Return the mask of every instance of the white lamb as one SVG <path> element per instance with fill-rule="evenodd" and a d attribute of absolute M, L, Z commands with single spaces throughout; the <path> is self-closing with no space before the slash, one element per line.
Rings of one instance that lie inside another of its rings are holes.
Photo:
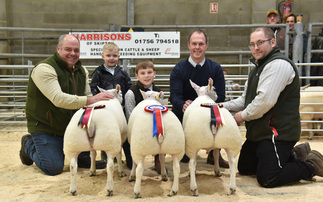
<path fill-rule="evenodd" d="M 194 196 L 198 196 L 198 193 L 195 175 L 196 169 L 196 161 L 198 150 L 203 149 L 209 151 L 214 149 L 213 156 L 214 154 L 214 171 L 216 176 L 221 176 L 218 160 L 219 156 L 219 149 L 223 148 L 226 152 L 228 158 L 230 169 L 230 181 L 228 195 L 233 194 L 236 189 L 236 184 L 235 180 L 236 174 L 236 163 L 235 158 L 241 149 L 242 141 L 242 136 L 236 123 L 230 112 L 224 108 L 219 108 L 221 115 L 224 120 L 225 124 L 217 128 L 213 124 L 211 130 L 211 115 L 210 108 L 200 106 L 201 103 L 214 104 L 216 103 L 212 100 L 217 97 L 213 87 L 213 80 L 209 78 L 209 83 L 207 87 L 200 87 L 191 81 L 191 85 L 195 90 L 198 96 L 187 109 L 184 114 L 183 124 L 184 122 L 184 132 L 186 141 L 185 148 L 186 155 L 190 158 L 189 164 L 189 168 L 191 180 L 190 187 L 191 191 Z"/>
<path fill-rule="evenodd" d="M 136 178 L 134 189 L 134 198 L 141 198 L 141 180 L 143 173 L 144 166 L 143 165 L 145 156 L 160 154 L 162 180 L 166 181 L 167 179 L 164 163 L 164 154 L 171 154 L 173 159 L 173 167 L 174 179 L 172 188 L 168 196 L 172 196 L 177 194 L 179 185 L 179 181 L 180 167 L 179 160 L 183 157 L 185 149 L 185 139 L 183 130 L 180 122 L 173 112 L 169 111 L 162 113 L 162 118 L 164 126 L 164 136 L 157 137 L 153 137 L 153 113 L 147 112 L 143 109 L 147 106 L 154 105 L 162 105 L 158 100 L 163 96 L 162 92 L 147 91 L 149 92 L 142 92 L 144 100 L 142 101 L 135 107 L 130 116 L 128 124 L 128 140 L 131 145 L 131 152 L 133 160 L 137 165 L 137 169 L 134 163 L 129 179 L 130 181 L 135 178 Z"/>
<path fill-rule="evenodd" d="M 307 87 L 303 88 L 300 89 L 305 91 L 301 91 L 300 96 L 300 103 L 308 103 L 306 104 L 300 104 L 300 108 L 299 109 L 300 113 L 300 117 L 302 121 L 311 121 L 316 120 L 323 119 L 323 91 L 323 87 L 321 86 L 315 86 L 311 87 Z M 317 124 L 316 123 L 317 127 L 313 127 L 311 126 L 315 125 L 308 122 L 302 122 L 302 129 L 310 129 L 315 128 L 319 129 L 321 125 L 322 124 Z M 309 131 L 309 134 L 308 139 L 310 140 L 312 139 L 314 134 L 313 131 Z M 315 115 L 315 112 L 319 112 L 317 113 Z"/>
<path fill-rule="evenodd" d="M 107 167 L 107 196 L 113 196 L 113 175 L 114 165 L 113 160 L 117 155 L 118 163 L 118 172 L 121 177 L 125 175 L 121 161 L 121 145 L 126 139 L 127 124 L 126 121 L 121 104 L 122 100 L 122 95 L 119 84 L 116 89 L 106 90 L 108 91 L 99 88 L 101 92 L 106 92 L 114 95 L 114 98 L 107 101 L 99 101 L 90 106 L 104 106 L 106 107 L 94 109 L 91 117 L 89 128 L 82 129 L 78 123 L 85 109 L 80 109 L 75 113 L 67 127 L 64 137 L 64 152 L 67 160 L 70 160 L 70 172 L 71 176 L 70 193 L 73 195 L 77 195 L 76 177 L 77 169 L 77 158 L 80 153 L 84 151 L 90 151 L 91 161 L 90 176 L 96 175 L 96 167 L 95 162 L 96 154 L 96 150 L 102 150 L 106 152 L 108 158 Z"/>

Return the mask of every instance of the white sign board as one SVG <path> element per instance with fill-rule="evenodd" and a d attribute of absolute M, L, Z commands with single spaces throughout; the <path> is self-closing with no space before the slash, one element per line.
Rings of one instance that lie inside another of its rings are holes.
<path fill-rule="evenodd" d="M 120 58 L 180 58 L 180 32 L 71 32 L 74 36 L 78 37 L 80 41 L 80 58 L 91 59 L 95 59 L 102 58 L 101 56 L 104 44 L 109 42 L 113 42 L 118 45 L 119 48 Z"/>

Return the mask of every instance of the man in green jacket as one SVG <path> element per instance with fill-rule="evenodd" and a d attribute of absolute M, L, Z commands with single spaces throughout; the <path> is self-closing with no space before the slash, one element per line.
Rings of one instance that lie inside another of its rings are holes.
<path fill-rule="evenodd" d="M 92 96 L 88 80 L 88 70 L 82 66 L 79 60 L 80 50 L 80 44 L 79 39 L 72 35 L 65 34 L 60 36 L 56 50 L 54 55 L 42 61 L 35 66 L 32 71 L 29 78 L 27 93 L 26 110 L 27 125 L 29 134 L 22 137 L 21 142 L 20 158 L 23 164 L 32 166 L 33 162 L 44 172 L 49 175 L 56 175 L 62 173 L 64 166 L 63 139 L 65 130 L 71 118 L 76 111 L 83 106 L 91 104 L 101 100 L 108 100 L 114 97 L 111 94 L 102 93 Z M 79 155 L 78 161 L 79 167 L 90 167 L 90 161 L 89 152 L 84 152 Z M 97 162 L 97 168 L 105 168 L 106 165 L 102 162 Z"/>
<path fill-rule="evenodd" d="M 300 137 L 300 117 L 299 113 L 300 95 L 300 89 L 298 72 L 293 62 L 281 53 L 277 47 L 274 33 L 268 26 L 255 29 L 251 34 L 249 47 L 254 58 L 250 61 L 255 64 L 255 68 L 250 71 L 244 93 L 238 99 L 223 103 L 224 107 L 231 111 L 237 112 L 234 117 L 238 125 L 245 121 L 245 125 L 247 130 L 246 139 L 241 150 L 238 163 L 238 169 L 241 175 L 257 175 L 258 183 L 262 186 L 267 188 L 281 186 L 301 180 L 311 180 L 314 175 L 323 176 L 323 156 L 317 151 L 311 150 L 308 143 L 300 144 L 294 148 Z"/>

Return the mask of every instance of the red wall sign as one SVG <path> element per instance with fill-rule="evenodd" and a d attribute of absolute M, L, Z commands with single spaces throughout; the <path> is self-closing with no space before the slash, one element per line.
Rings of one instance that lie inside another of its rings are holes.
<path fill-rule="evenodd" d="M 218 3 L 210 3 L 210 13 L 218 13 Z"/>

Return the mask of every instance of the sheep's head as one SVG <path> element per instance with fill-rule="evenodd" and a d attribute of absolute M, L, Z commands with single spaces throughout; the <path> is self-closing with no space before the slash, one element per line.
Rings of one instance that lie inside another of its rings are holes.
<path fill-rule="evenodd" d="M 117 98 L 121 104 L 123 99 L 122 97 L 122 93 L 121 88 L 119 84 L 117 84 L 115 89 L 112 89 L 106 90 L 102 88 L 101 89 L 98 85 L 97 87 L 101 93 L 102 92 L 103 92 L 111 94 L 115 97 L 113 98 Z"/>
<path fill-rule="evenodd" d="M 211 99 L 215 101 L 217 99 L 217 95 L 215 91 L 215 87 L 213 85 L 213 81 L 210 77 L 209 80 L 209 81 L 207 86 L 203 86 L 201 87 L 196 84 L 192 81 L 190 79 L 191 86 L 193 87 L 199 97 L 200 96 L 205 95 L 210 97 Z"/>
<path fill-rule="evenodd" d="M 153 91 L 145 91 L 147 92 L 140 90 L 141 93 L 143 97 L 143 99 L 147 100 L 147 99 L 160 101 L 160 100 L 164 98 L 164 94 L 163 91 L 159 92 Z"/>

